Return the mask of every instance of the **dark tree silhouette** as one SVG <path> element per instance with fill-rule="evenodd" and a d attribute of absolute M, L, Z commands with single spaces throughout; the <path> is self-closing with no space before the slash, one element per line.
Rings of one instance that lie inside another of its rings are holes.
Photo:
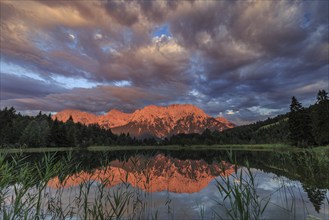
<path fill-rule="evenodd" d="M 40 147 L 41 145 L 41 136 L 40 127 L 38 123 L 34 120 L 32 120 L 26 127 L 24 130 L 22 135 L 20 139 L 20 142 L 24 144 L 24 143 L 29 147 Z"/>
<path fill-rule="evenodd" d="M 303 147 L 308 147 L 313 145 L 314 143 L 314 139 L 312 134 L 312 130 L 311 123 L 312 123 L 311 118 L 307 110 L 303 108 L 301 103 L 293 96 L 291 101 L 289 117 L 288 124 L 290 135 L 290 140 L 292 145 Z"/>
<path fill-rule="evenodd" d="M 317 95 L 317 103 L 314 108 L 315 108 L 314 112 L 313 113 L 313 132 L 315 140 L 318 145 L 324 145 L 329 144 L 329 106 L 328 93 L 324 90 L 319 90 L 318 94 Z"/>

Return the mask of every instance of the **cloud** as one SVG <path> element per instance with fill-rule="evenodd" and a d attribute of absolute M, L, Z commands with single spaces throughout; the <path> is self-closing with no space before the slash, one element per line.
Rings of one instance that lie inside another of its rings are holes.
<path fill-rule="evenodd" d="M 238 113 L 238 111 L 234 112 L 236 111 L 230 110 L 226 110 L 225 114 L 231 115 L 235 115 L 234 114 Z"/>
<path fill-rule="evenodd" d="M 55 94 L 62 93 L 68 90 L 61 86 L 57 84 L 46 82 L 41 80 L 37 80 L 26 76 L 19 76 L 5 73 L 1 72 L 1 99 L 2 101 L 10 99 L 21 98 L 27 98 L 42 97 L 51 94 Z"/>
<path fill-rule="evenodd" d="M 172 91 L 162 91 L 158 92 L 151 89 L 150 90 L 146 90 L 130 86 L 126 87 L 114 86 L 97 86 L 92 88 L 76 88 L 58 93 L 52 92 L 51 94 L 41 93 L 32 97 L 28 95 L 26 96 L 8 96 L 0 102 L 3 106 L 15 106 L 21 110 L 39 110 L 56 112 L 66 109 L 78 109 L 95 113 L 103 112 L 115 108 L 127 112 L 131 112 L 139 108 L 144 107 L 145 103 L 150 104 L 159 104 L 162 102 L 168 102 L 173 95 L 179 95 Z"/>
<path fill-rule="evenodd" d="M 155 1 L 121 1 L 1 1 L 1 62 L 19 67 L 38 76 L 38 80 L 32 79 L 32 74 L 19 77 L 7 67 L 1 68 L 2 76 L 2 105 L 13 105 L 22 110 L 36 109 L 54 111 L 69 107 L 94 112 L 102 112 L 112 107 L 124 109 L 128 111 L 150 104 L 192 103 L 202 108 L 208 113 L 215 116 L 220 112 L 236 123 L 242 123 L 258 120 L 264 117 L 278 114 L 287 111 L 291 96 L 295 95 L 302 102 L 311 104 L 318 89 L 328 89 L 329 55 L 328 32 L 328 1 L 301 2 L 291 1 Z M 155 36 L 154 32 L 164 26 L 163 35 Z M 80 88 L 82 80 L 89 88 Z M 75 78 L 76 85 L 66 86 Z M 81 101 L 81 96 L 87 99 Z M 232 112 L 236 114 L 224 114 Z"/>

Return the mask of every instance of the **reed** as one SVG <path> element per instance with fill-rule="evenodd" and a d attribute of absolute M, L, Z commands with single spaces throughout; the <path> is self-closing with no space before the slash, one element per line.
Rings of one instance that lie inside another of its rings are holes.
<path fill-rule="evenodd" d="M 223 165 L 223 175 L 216 179 L 216 186 L 220 194 L 224 198 L 215 202 L 220 206 L 224 208 L 225 212 L 225 216 L 221 214 L 214 210 L 215 216 L 220 219 L 228 219 L 226 218 L 235 219 L 247 220 L 254 219 L 263 219 L 263 214 L 266 208 L 270 201 L 270 198 L 260 198 L 256 190 L 257 185 L 255 177 L 249 165 L 248 161 L 246 161 L 246 167 L 240 169 L 236 164 L 235 169 L 235 173 L 229 176 L 225 175 L 225 169 Z M 230 158 L 233 158 L 230 152 L 229 153 Z"/>

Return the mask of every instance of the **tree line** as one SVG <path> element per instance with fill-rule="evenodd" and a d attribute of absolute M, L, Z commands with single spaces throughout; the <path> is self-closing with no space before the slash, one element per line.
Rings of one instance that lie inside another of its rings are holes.
<path fill-rule="evenodd" d="M 317 95 L 316 102 L 308 108 L 304 108 L 296 97 L 292 97 L 290 108 L 290 112 L 262 121 L 225 130 L 221 132 L 207 129 L 201 134 L 177 134 L 162 140 L 154 138 L 142 139 L 137 139 L 132 137 L 128 134 L 115 135 L 108 129 L 101 127 L 97 124 L 86 125 L 79 123 L 75 123 L 71 117 L 65 122 L 58 121 L 57 119 L 52 119 L 51 115 L 44 114 L 40 111 L 38 115 L 34 116 L 20 115 L 13 107 L 0 110 L 0 147 L 86 147 L 92 145 L 108 146 L 119 145 L 182 145 L 180 146 L 203 144 L 211 145 L 216 144 L 270 144 L 285 143 L 300 147 L 323 145 L 329 144 L 329 106 L 328 93 L 324 90 L 320 90 Z"/>
<path fill-rule="evenodd" d="M 304 108 L 300 102 L 298 101 L 296 97 L 292 97 L 292 99 L 290 107 L 289 120 L 288 122 L 290 135 L 289 140 L 292 145 L 303 147 L 318 145 L 324 145 L 329 144 L 329 106 L 328 93 L 324 90 L 320 90 L 317 95 L 317 99 L 315 105 L 311 106 L 308 108 Z"/>
<path fill-rule="evenodd" d="M 22 115 L 16 112 L 15 108 L 11 107 L 12 108 L 5 108 L 0 111 L 0 121 L 1 125 L 0 130 L 0 147 L 82 147 L 86 147 L 92 145 L 106 146 L 117 145 L 153 145 L 157 143 L 154 138 L 140 140 L 133 138 L 128 134 L 124 134 L 116 135 L 112 133 L 110 129 L 103 128 L 96 124 L 85 125 L 81 123 L 75 123 L 71 117 L 65 122 L 52 119 L 51 115 L 44 114 L 40 111 L 37 116 L 32 116 Z"/>
<path fill-rule="evenodd" d="M 290 112 L 262 121 L 225 130 L 221 132 L 217 131 L 211 131 L 207 129 L 201 134 L 181 134 L 175 135 L 170 138 L 163 141 L 163 144 L 168 145 L 189 145 L 206 144 L 210 145 L 217 144 L 276 144 L 281 143 L 301 147 L 306 147 L 328 145 L 329 143 L 329 106 L 328 93 L 324 90 L 320 90 L 317 94 L 315 103 L 307 108 L 303 107 L 296 97 L 292 97 L 290 108 Z"/>

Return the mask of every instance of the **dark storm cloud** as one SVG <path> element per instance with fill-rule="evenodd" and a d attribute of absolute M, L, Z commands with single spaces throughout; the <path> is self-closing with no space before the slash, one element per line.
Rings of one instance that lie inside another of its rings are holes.
<path fill-rule="evenodd" d="M 109 15 L 115 19 L 115 20 L 121 24 L 125 25 L 130 26 L 137 22 L 138 22 L 138 11 L 132 11 L 127 8 L 135 7 L 134 6 L 135 2 L 131 1 L 127 2 L 121 1 L 106 1 L 104 4 L 107 11 Z"/>
<path fill-rule="evenodd" d="M 203 6 L 202 10 L 193 10 L 193 7 L 182 15 L 180 14 L 175 18 L 178 22 L 173 22 L 172 31 L 179 41 L 187 47 L 194 48 L 202 52 L 203 57 L 208 67 L 205 71 L 209 78 L 215 78 L 222 74 L 231 75 L 226 72 L 230 71 L 239 70 L 240 68 L 253 63 L 262 58 L 264 63 L 271 59 L 289 57 L 287 58 L 307 59 L 306 62 L 312 62 L 310 58 L 323 61 L 313 63 L 322 66 L 328 64 L 328 2 L 320 1 L 309 3 L 279 1 L 230 2 L 226 1 L 214 2 L 211 1 Z M 309 20 L 304 19 L 308 14 Z M 218 13 L 224 11 L 226 13 Z"/>
<path fill-rule="evenodd" d="M 118 1 L 114 1 L 108 0 L 102 2 L 108 14 L 121 24 L 128 26 L 131 26 L 139 22 L 139 19 L 145 19 L 152 23 L 160 23 L 164 21 L 170 11 L 175 11 L 180 3 L 177 1 L 151 1 L 147 0 L 133 1 L 126 0 Z"/>
<path fill-rule="evenodd" d="M 20 98 L 10 97 L 6 100 L 2 100 L 2 106 L 16 106 L 22 110 L 37 110 L 41 109 L 44 111 L 60 111 L 64 109 L 78 109 L 95 113 L 103 112 L 115 108 L 127 112 L 131 112 L 139 108 L 144 107 L 145 103 L 150 104 L 158 104 L 161 102 L 169 102 L 168 96 L 170 97 L 176 92 L 170 91 L 163 91 L 165 92 L 160 94 L 150 90 L 146 90 L 136 87 L 127 87 L 105 86 L 98 86 L 93 88 L 75 88 L 71 90 L 60 93 L 54 93 L 46 95 L 42 97 L 38 96 L 34 96 L 33 98 Z"/>
<path fill-rule="evenodd" d="M 100 66 L 102 74 L 105 80 L 109 80 L 113 79 L 120 80 L 131 80 L 134 85 L 145 88 L 152 87 L 159 87 L 159 85 L 167 84 L 169 88 L 173 84 L 181 83 L 186 85 L 190 80 L 188 75 L 186 72 L 189 62 L 188 55 L 183 48 L 179 47 L 173 40 L 165 42 L 154 43 L 148 47 L 135 49 L 134 51 L 125 51 L 113 59 L 113 62 L 105 63 Z"/>
<path fill-rule="evenodd" d="M 1 62 L 17 65 L 37 75 L 47 82 L 55 82 L 58 76 L 87 80 L 93 88 L 76 88 L 64 91 L 59 87 L 40 88 L 34 92 L 32 88 L 43 81 L 6 74 L 2 83 L 1 93 L 6 95 L 5 103 L 16 106 L 23 110 L 37 109 L 55 111 L 72 108 L 95 112 L 107 111 L 111 107 L 129 111 L 151 104 L 191 103 L 195 104 L 214 116 L 220 113 L 236 122 L 243 123 L 278 114 L 287 110 L 292 95 L 309 104 L 319 89 L 328 89 L 329 55 L 328 1 L 160 1 L 24 1 L 19 3 L 12 1 L 1 1 Z M 154 36 L 154 30 L 165 25 L 170 33 L 164 32 L 165 36 Z M 15 86 L 16 77 L 20 85 L 26 82 L 26 88 Z"/>
<path fill-rule="evenodd" d="M 255 108 L 248 110 L 248 108 L 259 106 L 270 109 L 286 110 L 290 100 L 290 96 L 295 95 L 303 100 L 314 99 L 315 94 L 319 88 L 328 88 L 328 2 L 317 2 L 308 7 L 301 3 L 291 2 L 274 2 L 268 1 L 247 3 L 222 1 L 215 5 L 206 5 L 204 10 L 191 10 L 176 18 L 179 22 L 173 23 L 172 32 L 185 47 L 189 47 L 202 53 L 200 61 L 205 69 L 201 72 L 207 82 L 206 86 L 199 84 L 198 89 L 210 102 L 224 103 L 217 110 L 229 109 L 230 105 L 226 100 L 234 99 L 231 109 L 240 109 L 239 117 L 244 117 L 248 122 L 255 119 L 249 112 L 255 112 Z M 211 13 L 211 11 L 221 11 L 225 9 L 230 14 L 223 19 L 219 13 Z M 306 15 L 311 16 L 305 20 Z"/>
<path fill-rule="evenodd" d="M 11 99 L 20 98 L 25 97 L 23 98 L 43 97 L 47 95 L 51 94 L 62 93 L 68 90 L 57 84 L 48 83 L 44 81 L 34 79 L 29 77 L 23 76 L 18 76 L 1 72 L 1 101 Z"/>

